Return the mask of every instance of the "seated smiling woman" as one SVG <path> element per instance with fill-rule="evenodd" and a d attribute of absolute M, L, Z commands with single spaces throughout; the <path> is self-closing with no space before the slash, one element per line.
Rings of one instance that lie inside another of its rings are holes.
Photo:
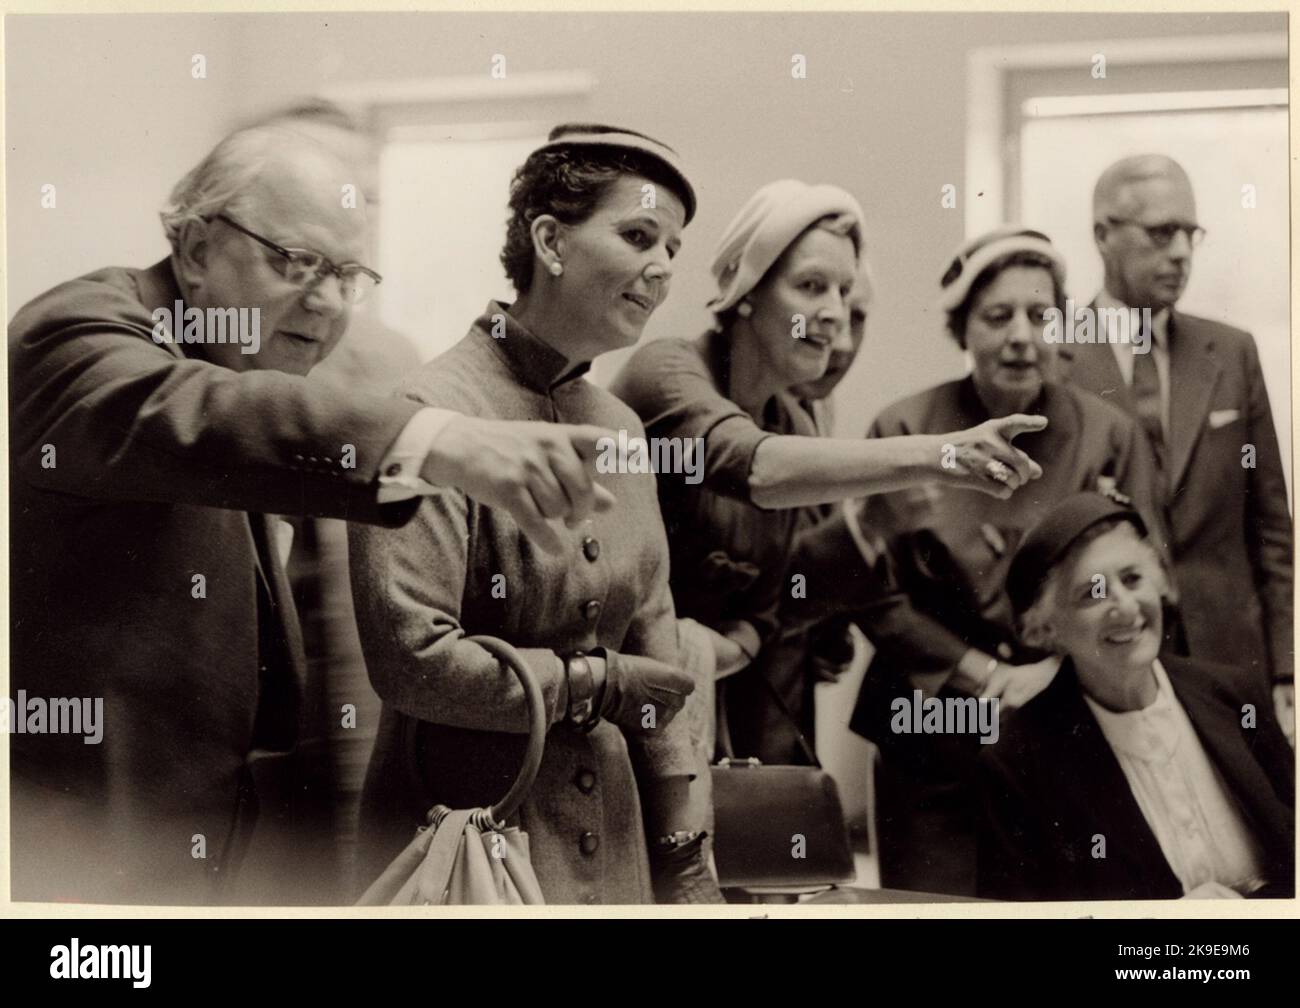
<path fill-rule="evenodd" d="M 1253 695 L 1242 671 L 1172 656 L 1159 657 L 1167 579 L 1138 512 L 1101 494 L 1083 493 L 1064 500 L 1036 526 L 1016 553 L 1007 586 L 1026 642 L 1062 655 L 1062 666 L 1052 685 L 1018 711 L 978 761 L 983 810 L 978 855 L 978 891 L 986 897 L 1027 900 L 1142 899 L 1189 897 L 1290 896 L 1294 893 L 1294 756 L 1274 720 L 1268 697 Z"/>

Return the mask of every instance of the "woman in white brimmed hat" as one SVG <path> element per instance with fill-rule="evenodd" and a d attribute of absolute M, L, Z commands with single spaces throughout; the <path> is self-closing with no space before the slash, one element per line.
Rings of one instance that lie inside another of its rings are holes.
<path fill-rule="evenodd" d="M 877 646 L 849 726 L 878 745 L 882 755 L 878 796 L 881 879 L 883 886 L 972 895 L 975 885 L 973 798 L 964 780 L 981 745 L 979 734 L 912 734 L 899 730 L 897 701 L 915 702 L 916 690 L 928 696 L 998 698 L 1002 715 L 1042 689 L 1056 671 L 1055 658 L 1018 640 L 1003 584 L 1010 560 L 1024 534 L 1053 504 L 1079 491 L 1118 487 L 1147 515 L 1155 514 L 1152 463 L 1139 429 L 1118 408 L 1057 380 L 1057 346 L 1047 338 L 1049 322 L 1066 304 L 1065 265 L 1049 239 L 1039 232 L 1009 225 L 965 242 L 947 265 L 941 280 L 940 302 L 950 335 L 967 354 L 971 373 L 893 403 L 873 422 L 870 438 L 942 431 L 1028 411 L 1048 418 L 1046 429 L 1023 435 L 1019 442 L 1041 465 L 1043 474 L 1030 491 L 1001 502 L 960 488 L 937 486 L 870 497 L 852 516 L 861 528 L 882 537 L 906 604 L 864 611 L 858 624 Z"/>
<path fill-rule="evenodd" d="M 687 481 L 681 474 L 659 473 L 660 498 L 670 538 L 672 586 L 678 614 L 705 625 L 720 678 L 745 669 L 777 629 L 776 612 L 801 508 L 935 480 L 1004 498 L 1039 472 L 1035 462 L 1008 442 L 1017 434 L 1043 425 L 1037 417 L 1007 417 L 966 432 L 877 441 L 820 437 L 790 390 L 821 377 L 837 344 L 848 344 L 847 306 L 862 252 L 862 213 L 856 199 L 839 187 L 785 179 L 764 186 L 747 201 L 722 235 L 711 266 L 718 292 L 709 303 L 717 324 L 697 340 L 661 339 L 640 347 L 610 387 L 637 411 L 651 437 L 704 439 L 702 480 Z M 768 701 L 763 683 L 742 679 L 727 689 L 731 726 L 739 736 L 762 719 Z M 752 749 L 762 741 L 751 731 L 740 747 Z M 879 583 L 864 578 L 860 591 L 867 596 Z"/>

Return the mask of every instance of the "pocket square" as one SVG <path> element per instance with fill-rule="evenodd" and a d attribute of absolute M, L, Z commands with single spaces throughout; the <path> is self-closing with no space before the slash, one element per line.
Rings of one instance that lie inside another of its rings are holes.
<path fill-rule="evenodd" d="M 1240 411 L 1236 409 L 1225 409 L 1212 411 L 1208 414 L 1208 422 L 1211 429 L 1216 429 L 1237 420 L 1240 416 Z"/>

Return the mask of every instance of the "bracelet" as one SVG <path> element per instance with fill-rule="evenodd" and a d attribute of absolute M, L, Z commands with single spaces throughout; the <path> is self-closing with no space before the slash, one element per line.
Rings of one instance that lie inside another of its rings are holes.
<path fill-rule="evenodd" d="M 588 658 L 580 651 L 570 656 L 566 661 L 566 679 L 568 686 L 568 701 L 566 719 L 571 726 L 581 731 L 590 731 L 596 724 L 594 696 L 594 679 Z"/>
<path fill-rule="evenodd" d="M 688 845 L 706 834 L 700 830 L 680 830 L 657 838 L 653 842 L 654 848 L 662 850 L 676 849 Z"/>

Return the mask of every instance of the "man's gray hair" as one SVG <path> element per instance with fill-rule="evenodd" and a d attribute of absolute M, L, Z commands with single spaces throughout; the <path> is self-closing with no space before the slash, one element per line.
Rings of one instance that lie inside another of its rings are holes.
<path fill-rule="evenodd" d="M 1156 178 L 1167 178 L 1181 182 L 1190 187 L 1190 181 L 1185 171 L 1177 161 L 1163 154 L 1143 154 L 1124 158 L 1112 164 L 1101 174 L 1094 188 L 1093 199 L 1094 222 L 1103 223 L 1106 216 L 1118 213 L 1120 199 L 1126 187 L 1132 184 Z"/>
<path fill-rule="evenodd" d="M 179 237 L 185 224 L 192 220 L 208 220 L 231 207 L 252 185 L 259 176 L 270 157 L 290 139 L 300 140 L 286 131 L 271 125 L 263 125 L 236 131 L 220 141 L 206 157 L 180 180 L 173 189 L 167 204 L 160 214 L 165 234 L 174 251 L 178 248 Z"/>
<path fill-rule="evenodd" d="M 310 96 L 275 108 L 246 123 L 245 128 L 269 125 L 302 125 L 326 127 L 364 136 L 366 131 L 360 119 L 339 104 L 320 96 Z"/>

